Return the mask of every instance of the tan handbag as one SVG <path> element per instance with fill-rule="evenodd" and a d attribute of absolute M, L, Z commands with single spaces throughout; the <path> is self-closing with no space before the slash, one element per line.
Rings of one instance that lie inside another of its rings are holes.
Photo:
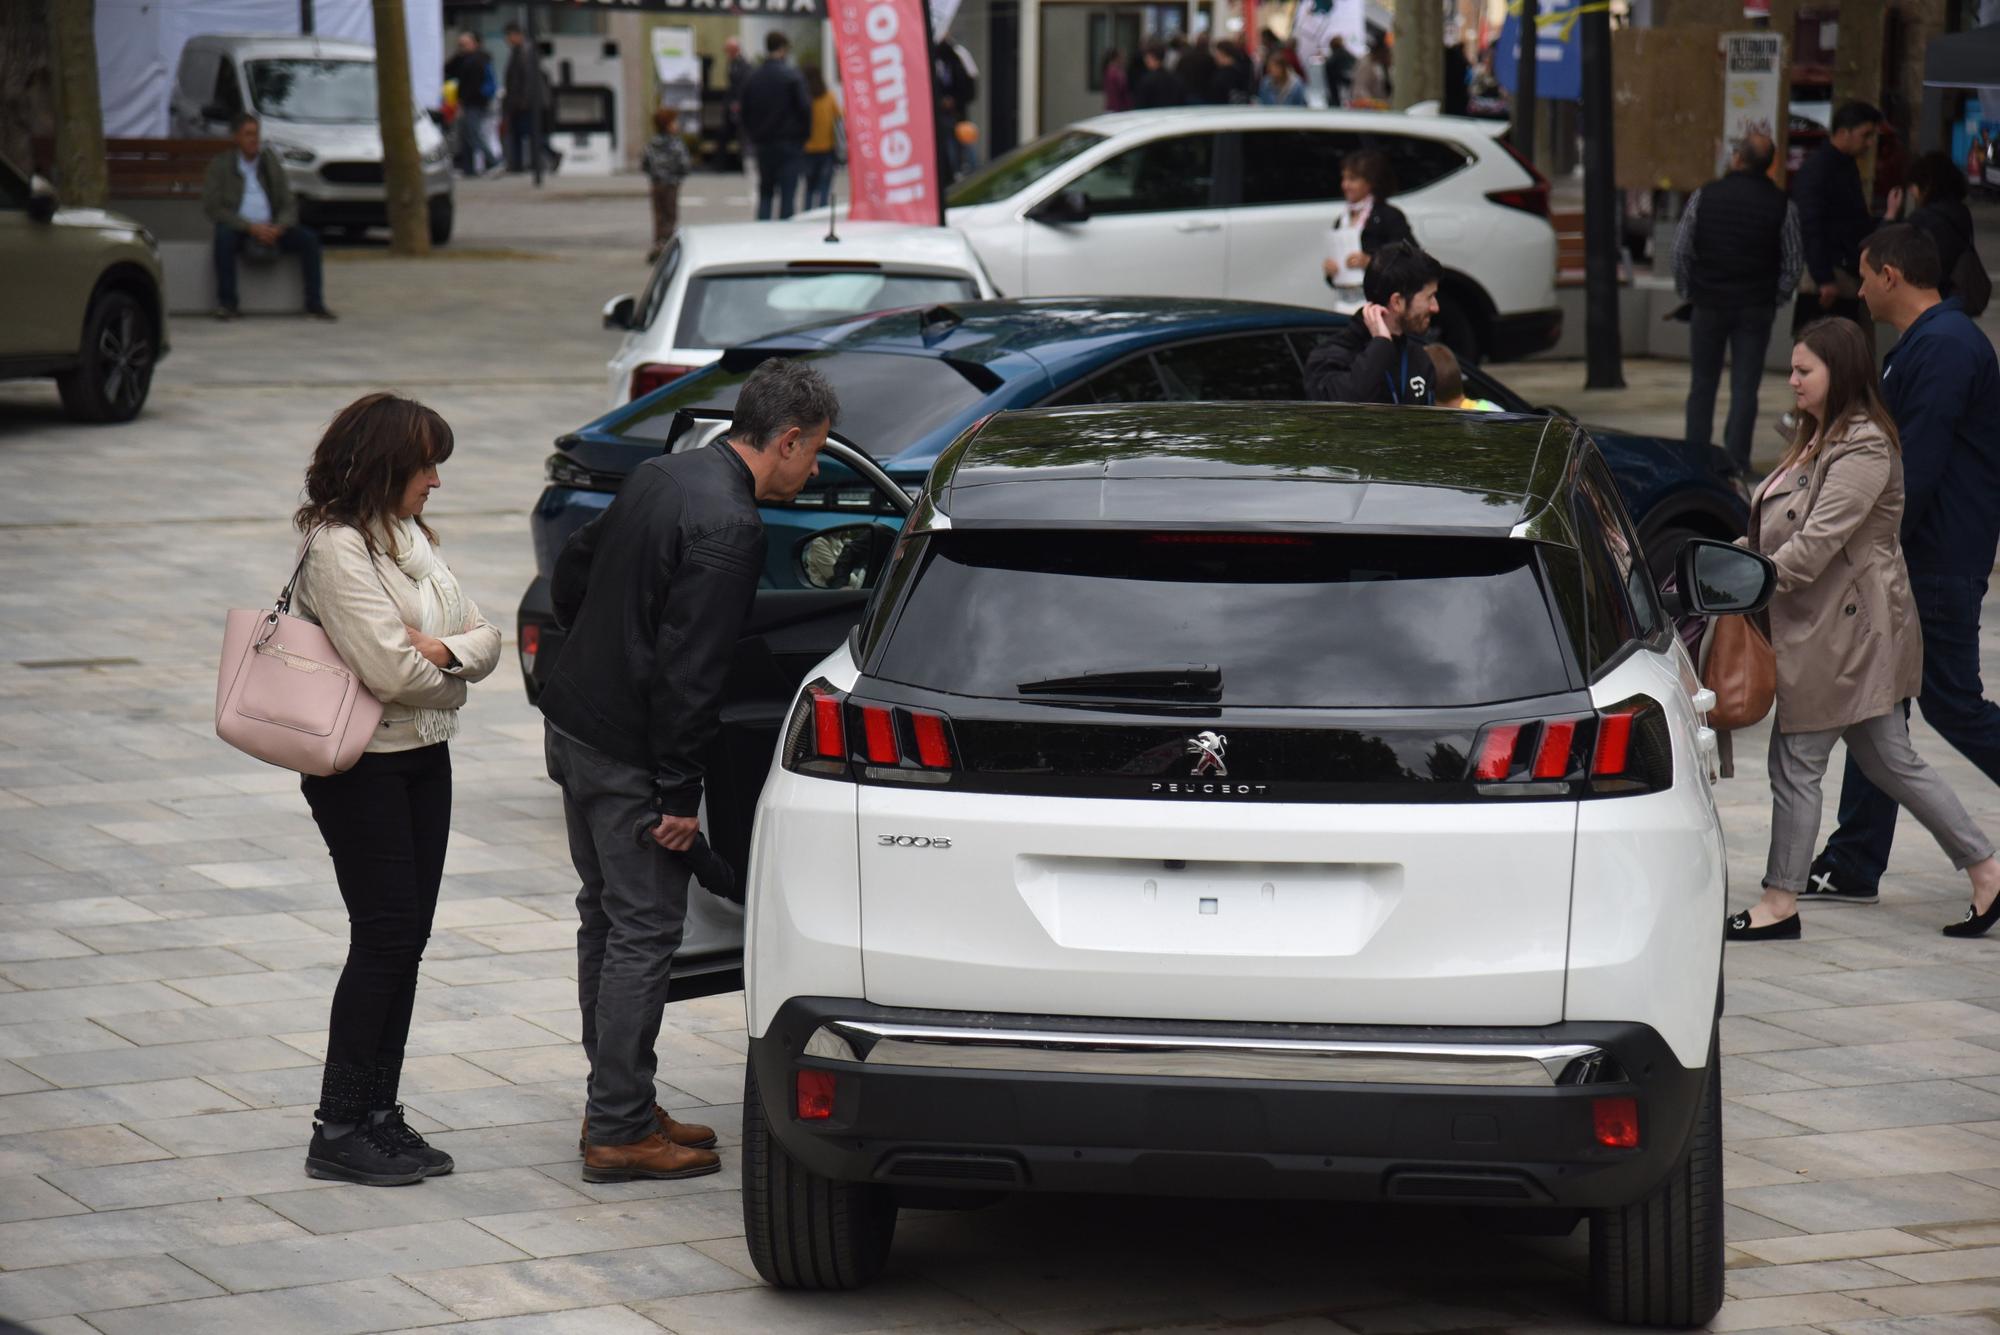
<path fill-rule="evenodd" d="M 384 708 L 346 664 L 320 626 L 289 614 L 293 592 L 307 555 L 322 526 L 307 535 L 289 580 L 271 609 L 238 609 L 228 612 L 217 686 L 216 733 L 222 740 L 257 759 L 307 775 L 326 777 L 347 771 L 356 764 L 381 720 Z"/>
<path fill-rule="evenodd" d="M 1707 725 L 1720 733 L 1746 728 L 1760 722 L 1773 708 L 1776 687 L 1775 658 L 1771 644 L 1752 617 L 1740 615 L 1713 616 L 1703 640 L 1700 668 L 1701 683 L 1716 695 L 1716 703 L 1708 713 Z"/>

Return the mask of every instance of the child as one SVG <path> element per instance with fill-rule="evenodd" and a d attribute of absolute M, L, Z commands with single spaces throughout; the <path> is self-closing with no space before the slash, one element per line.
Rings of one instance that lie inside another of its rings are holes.
<path fill-rule="evenodd" d="M 673 236 L 677 226 L 679 189 L 693 167 L 689 152 L 676 131 L 678 111 L 671 107 L 661 107 L 655 112 L 654 120 L 657 132 L 644 151 L 641 166 L 650 180 L 655 239 L 647 257 L 649 265 L 657 259 Z"/>
<path fill-rule="evenodd" d="M 1449 347 L 1442 344 L 1433 344 L 1426 349 L 1432 360 L 1435 372 L 1433 395 L 1435 405 L 1442 408 L 1491 412 L 1500 411 L 1500 406 L 1487 400 L 1466 397 L 1462 370 L 1456 357 Z"/>

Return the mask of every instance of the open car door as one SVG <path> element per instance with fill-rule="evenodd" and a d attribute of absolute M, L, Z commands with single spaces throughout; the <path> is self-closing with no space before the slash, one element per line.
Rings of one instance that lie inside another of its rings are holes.
<path fill-rule="evenodd" d="M 735 870 L 739 887 L 749 885 L 747 864 L 754 814 L 792 698 L 810 670 L 835 649 L 858 623 L 913 502 L 859 447 L 833 436 L 822 451 L 818 475 L 793 502 L 760 505 L 768 537 L 766 566 L 725 684 L 716 734 L 707 752 L 703 827 L 711 845 Z M 743 907 L 691 886 L 685 932 L 674 962 L 668 996 L 670 1003 L 742 988 Z M 668 453 L 703 447 L 727 433 L 728 413 L 702 411 L 669 432 Z"/>

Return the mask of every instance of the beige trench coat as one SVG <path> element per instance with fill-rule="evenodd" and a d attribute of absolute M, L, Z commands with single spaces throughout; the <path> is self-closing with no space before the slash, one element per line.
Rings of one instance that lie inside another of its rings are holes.
<path fill-rule="evenodd" d="M 1768 613 L 1776 662 L 1777 727 L 1784 734 L 1838 729 L 1885 714 L 1919 692 L 1922 666 L 1921 635 L 1899 536 L 1904 500 L 1902 460 L 1884 432 L 1866 418 L 1856 416 L 1834 431 L 1813 461 L 1767 478 L 1753 504 L 1748 542 L 1777 565 L 1778 585 Z"/>

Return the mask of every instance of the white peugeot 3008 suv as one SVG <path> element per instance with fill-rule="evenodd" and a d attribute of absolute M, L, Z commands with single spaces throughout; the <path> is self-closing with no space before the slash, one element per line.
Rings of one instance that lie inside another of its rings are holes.
<path fill-rule="evenodd" d="M 1171 404 L 1007 413 L 976 428 L 939 459 L 860 626 L 798 694 L 758 809 L 750 865 L 744 1199 L 750 1251 L 761 1274 L 781 1287 L 848 1288 L 868 1282 L 887 1256 L 898 1202 L 952 1190 L 1135 1192 L 1520 1207 L 1590 1220 L 1594 1302 L 1609 1320 L 1699 1325 L 1720 1305 L 1723 1253 L 1716 1031 L 1726 876 L 1704 691 L 1653 588 L 1619 495 L 1585 432 L 1561 418 L 1318 405 Z M 1693 612 L 1755 611 L 1774 582 L 1764 558 L 1716 542 L 1691 543 L 1680 568 Z"/>

